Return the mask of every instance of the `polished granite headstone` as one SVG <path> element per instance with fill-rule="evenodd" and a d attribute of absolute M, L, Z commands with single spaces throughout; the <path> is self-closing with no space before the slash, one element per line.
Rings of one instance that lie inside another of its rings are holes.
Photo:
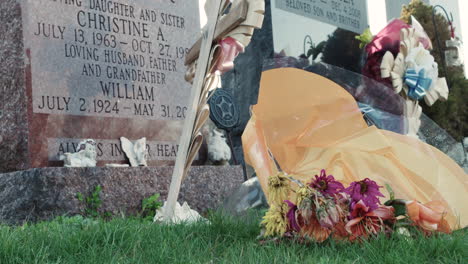
<path fill-rule="evenodd" d="M 311 58 L 307 60 L 298 58 L 304 51 L 304 39 L 309 34 L 312 38 L 312 44 L 317 45 L 323 41 L 329 43 L 315 61 L 321 61 L 353 71 L 360 71 L 360 56 L 359 41 L 354 38 L 367 22 L 367 15 L 364 11 L 366 0 L 350 1 L 303 1 L 265 0 L 265 16 L 262 28 L 255 31 L 251 42 L 243 54 L 239 55 L 235 62 L 234 70 L 222 75 L 223 88 L 229 89 L 239 104 L 240 118 L 239 125 L 232 129 L 232 138 L 236 160 L 243 162 L 243 154 L 241 137 L 245 127 L 250 118 L 250 112 L 251 106 L 257 103 L 260 80 L 264 64 L 270 61 L 275 61 L 281 64 L 279 57 L 288 56 L 287 60 L 297 61 L 297 68 L 303 68 L 312 63 Z M 332 17 L 342 17 L 342 22 L 355 21 L 351 24 L 357 26 L 355 19 L 359 18 L 358 27 L 352 28 L 354 32 L 340 28 L 342 23 L 333 23 L 324 17 L 317 19 L 317 15 L 311 14 L 301 14 L 307 10 L 291 10 L 301 3 L 306 6 L 324 13 L 328 10 Z M 305 44 L 306 52 L 310 45 Z"/>
<path fill-rule="evenodd" d="M 241 137 L 246 125 L 250 118 L 250 108 L 257 103 L 260 82 L 264 61 L 274 56 L 273 44 L 272 23 L 270 0 L 265 0 L 265 14 L 262 28 L 256 30 L 249 45 L 246 48 L 244 53 L 240 54 L 235 61 L 234 69 L 226 73 L 222 76 L 222 81 L 223 89 L 229 90 L 238 104 L 240 118 L 237 126 L 231 129 L 234 153 L 236 160 L 240 163 L 244 162 Z M 250 178 L 251 175 L 246 176 Z"/>
<path fill-rule="evenodd" d="M 186 113 L 190 86 L 184 79 L 185 67 L 183 63 L 186 53 L 199 34 L 199 22 L 198 1 L 150 1 L 146 0 L 120 1 L 79 0 L 69 1 L 30 0 L 1 0 L 0 9 L 0 172 L 61 165 L 57 158 L 65 152 L 74 152 L 79 141 L 89 138 L 97 140 L 98 166 L 126 161 L 118 139 L 123 136 L 133 140 L 146 137 L 150 166 L 171 164 L 175 158 L 178 140 Z"/>

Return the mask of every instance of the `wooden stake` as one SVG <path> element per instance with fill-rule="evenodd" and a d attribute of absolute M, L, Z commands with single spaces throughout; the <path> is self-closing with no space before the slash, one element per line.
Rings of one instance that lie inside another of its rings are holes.
<path fill-rule="evenodd" d="M 241 0 L 242 2 L 230 11 L 228 15 L 224 16 L 219 22 L 216 28 L 214 38 L 213 36 L 213 41 L 218 41 L 228 33 L 233 30 L 246 20 L 248 12 L 248 4 L 246 0 Z M 189 65 L 197 59 L 200 53 L 200 48 L 202 45 L 202 39 L 199 39 L 189 51 L 186 57 L 185 61 L 185 65 Z"/>
<path fill-rule="evenodd" d="M 200 52 L 198 59 L 197 67 L 190 98 L 188 115 L 185 121 L 184 126 L 179 145 L 179 147 L 168 196 L 167 202 L 165 206 L 164 217 L 164 221 L 170 221 L 173 219 L 175 206 L 178 198 L 183 177 L 187 171 L 186 165 L 189 153 L 188 152 L 191 144 L 195 121 L 198 110 L 201 92 L 204 85 L 205 79 L 210 62 L 209 60 L 211 51 L 216 28 L 221 10 L 222 7 L 225 0 L 213 0 L 210 7 L 206 10 L 210 10 L 207 24 L 203 30 Z"/>

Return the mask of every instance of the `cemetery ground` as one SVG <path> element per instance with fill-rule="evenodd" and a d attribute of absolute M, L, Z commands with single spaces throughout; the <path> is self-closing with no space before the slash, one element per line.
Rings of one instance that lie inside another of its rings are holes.
<path fill-rule="evenodd" d="M 191 225 L 181 224 L 171 226 L 156 224 L 147 219 L 137 218 L 115 218 L 111 220 L 105 220 L 101 218 L 60 217 L 52 221 L 14 227 L 10 226 L 0 226 L 0 264 L 14 263 L 462 263 L 468 259 L 468 230 L 459 230 L 450 235 L 438 235 L 430 237 L 421 236 L 410 238 L 396 234 L 389 237 L 382 236 L 368 242 L 354 243 L 328 241 L 322 244 L 299 244 L 288 241 L 280 243 L 274 242 L 260 242 L 257 238 L 260 231 L 259 225 L 263 211 L 256 211 L 242 217 L 230 217 L 217 213 L 210 213 L 206 216 L 212 224 L 200 223 Z"/>

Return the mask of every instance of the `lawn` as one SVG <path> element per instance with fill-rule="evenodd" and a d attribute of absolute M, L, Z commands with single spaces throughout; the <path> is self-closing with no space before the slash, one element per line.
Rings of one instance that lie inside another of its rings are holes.
<path fill-rule="evenodd" d="M 441 235 L 428 238 L 407 238 L 396 235 L 389 238 L 381 237 L 369 242 L 353 244 L 329 241 L 322 244 L 301 245 L 290 242 L 278 243 L 271 242 L 262 244 L 256 238 L 259 233 L 260 216 L 254 215 L 236 219 L 213 213 L 209 218 L 212 225 L 203 224 L 166 226 L 136 219 L 114 219 L 110 221 L 87 219 L 79 217 L 68 218 L 62 217 L 53 221 L 16 227 L 0 226 L 0 264 L 13 263 L 406 263 L 467 263 L 468 257 L 468 231 L 462 230 L 450 235 Z"/>

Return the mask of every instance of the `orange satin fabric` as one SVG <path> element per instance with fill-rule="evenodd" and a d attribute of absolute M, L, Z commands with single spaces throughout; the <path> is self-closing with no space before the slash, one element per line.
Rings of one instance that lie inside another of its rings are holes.
<path fill-rule="evenodd" d="M 443 202 L 447 209 L 447 220 L 452 228 L 468 226 L 468 175 L 450 158 L 435 148 L 416 139 L 366 125 L 355 99 L 341 87 L 329 80 L 318 75 L 297 69 L 283 68 L 264 72 L 262 77 L 258 102 L 253 108 L 253 114 L 242 136 L 246 161 L 255 168 L 260 184 L 268 196 L 267 177 L 278 170 L 269 153 L 276 159 L 282 170 L 305 182 L 323 169 L 346 185 L 353 181 L 370 178 L 382 186 L 389 184 L 395 192 L 397 198 L 415 200 L 424 203 L 434 200 Z M 388 198 L 386 190 L 381 189 L 384 194 Z"/>

